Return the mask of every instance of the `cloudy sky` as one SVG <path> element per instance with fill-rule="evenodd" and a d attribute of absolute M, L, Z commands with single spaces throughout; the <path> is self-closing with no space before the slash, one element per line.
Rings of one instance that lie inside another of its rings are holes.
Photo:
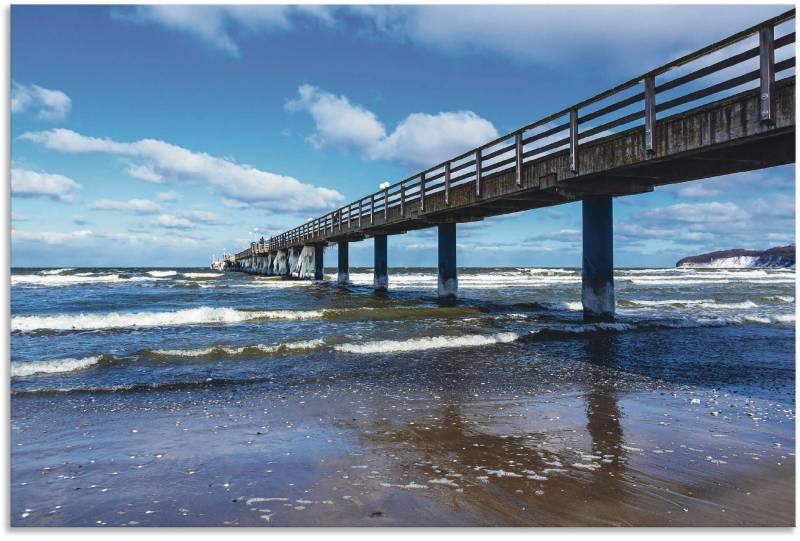
<path fill-rule="evenodd" d="M 213 254 L 243 249 L 253 236 L 276 234 L 448 157 L 570 105 L 679 56 L 786 10 L 788 6 L 560 7 L 450 7 L 116 6 L 15 6 L 11 9 L 12 265 L 17 266 L 206 266 Z M 732 247 L 761 248 L 794 242 L 794 167 L 787 166 L 656 189 L 654 193 L 615 199 L 615 253 L 618 266 L 670 266 L 685 255 Z M 580 204 L 569 204 L 459 226 L 459 264 L 466 266 L 496 265 L 577 266 L 580 262 Z M 434 265 L 436 257 L 434 230 L 390 238 L 390 265 Z M 351 265 L 371 264 L 371 240 L 351 246 Z M 335 265 L 335 250 L 329 251 L 325 262 Z"/>

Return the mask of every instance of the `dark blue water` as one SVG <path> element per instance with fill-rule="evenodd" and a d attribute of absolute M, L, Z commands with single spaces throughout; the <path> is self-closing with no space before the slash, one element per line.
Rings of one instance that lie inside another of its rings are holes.
<path fill-rule="evenodd" d="M 614 363 L 619 369 L 655 380 L 728 387 L 741 392 L 791 399 L 794 384 L 794 271 L 750 269 L 634 269 L 617 271 L 618 322 L 585 326 L 580 320 L 580 274 L 576 269 L 461 269 L 459 305 L 440 307 L 435 298 L 436 277 L 433 269 L 391 269 L 389 296 L 377 297 L 372 293 L 370 269 L 354 269 L 351 288 L 339 288 L 328 282 L 313 283 L 198 269 L 13 269 L 11 328 L 12 393 L 20 395 L 96 392 L 164 392 L 181 387 L 289 382 L 308 377 L 394 377 L 398 384 L 433 359 L 468 359 L 472 368 L 479 361 L 488 380 L 540 363 L 565 367 L 577 361 L 602 361 L 610 346 L 587 347 L 589 341 L 613 335 Z"/>

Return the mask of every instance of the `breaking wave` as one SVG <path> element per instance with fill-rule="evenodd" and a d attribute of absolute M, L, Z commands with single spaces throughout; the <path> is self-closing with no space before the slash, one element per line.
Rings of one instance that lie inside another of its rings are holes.
<path fill-rule="evenodd" d="M 51 316 L 16 316 L 11 319 L 11 330 L 23 332 L 27 331 L 48 330 L 71 331 L 147 327 L 173 326 L 210 323 L 235 323 L 260 319 L 285 319 L 296 320 L 322 317 L 323 311 L 250 311 L 224 307 L 218 308 L 204 306 L 196 308 L 186 309 L 169 312 L 146 312 L 124 313 L 116 312 L 101 314 L 66 314 Z"/>
<path fill-rule="evenodd" d="M 15 275 L 11 275 L 11 285 L 33 285 L 56 286 L 83 284 L 120 282 L 124 280 L 119 274 L 101 274 L 99 275 L 88 273 L 70 275 L 53 273 L 55 274 Z"/>
<path fill-rule="evenodd" d="M 93 356 L 81 358 L 66 358 L 62 359 L 20 362 L 11 362 L 11 377 L 23 377 L 37 375 L 47 375 L 86 370 L 103 362 L 108 362 L 114 358 L 111 356 L 104 355 L 102 356 Z"/>
<path fill-rule="evenodd" d="M 145 353 L 157 356 L 172 357 L 191 357 L 222 356 L 239 355 L 247 353 L 261 353 L 272 354 L 289 352 L 310 351 L 321 348 L 325 345 L 325 341 L 321 339 L 310 340 L 267 345 L 262 344 L 243 346 L 233 346 L 217 345 L 205 348 L 191 349 L 167 349 L 151 350 Z"/>
<path fill-rule="evenodd" d="M 60 268 L 58 269 L 52 269 L 40 271 L 41 276 L 42 275 L 57 275 L 76 270 L 73 268 Z"/>
<path fill-rule="evenodd" d="M 166 277 L 174 276 L 177 275 L 177 271 L 171 270 L 167 271 L 148 271 L 147 274 L 153 277 L 161 278 Z"/>
<path fill-rule="evenodd" d="M 434 349 L 471 347 L 513 342 L 519 338 L 518 334 L 510 332 L 504 332 L 489 335 L 441 336 L 417 338 L 399 341 L 389 340 L 374 341 L 361 343 L 348 343 L 335 345 L 334 349 L 341 352 L 362 354 L 377 353 L 388 353 L 418 351 Z"/>

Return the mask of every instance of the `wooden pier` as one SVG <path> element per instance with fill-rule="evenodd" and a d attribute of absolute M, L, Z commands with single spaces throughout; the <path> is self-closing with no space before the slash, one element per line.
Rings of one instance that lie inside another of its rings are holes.
<path fill-rule="evenodd" d="M 795 162 L 795 104 L 794 9 L 632 79 L 616 87 L 564 109 L 285 232 L 236 254 L 229 266 L 236 270 L 263 269 L 263 274 L 279 274 L 274 262 L 306 247 L 315 249 L 314 277 L 321 278 L 322 247 L 336 243 L 339 247 L 339 283 L 348 281 L 348 243 L 375 238 L 375 288 L 381 291 L 389 287 L 386 266 L 387 236 L 435 226 L 439 228 L 439 295 L 445 299 L 457 296 L 456 224 L 487 217 L 578 201 L 583 201 L 583 300 L 586 320 L 614 318 L 612 198 L 653 191 L 654 187 L 786 164 Z M 744 73 L 726 77 L 732 67 Z"/>

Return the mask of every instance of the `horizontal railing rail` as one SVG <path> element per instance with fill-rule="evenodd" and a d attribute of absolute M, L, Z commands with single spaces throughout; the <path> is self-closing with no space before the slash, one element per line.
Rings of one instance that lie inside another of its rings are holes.
<path fill-rule="evenodd" d="M 775 38 L 777 28 L 796 19 L 792 9 L 625 82 L 585 100 L 510 132 L 359 199 L 236 254 L 236 259 L 314 241 L 321 242 L 339 232 L 372 225 L 381 218 L 387 224 L 390 209 L 399 208 L 399 217 L 404 218 L 410 205 L 416 205 L 421 215 L 426 212 L 426 199 L 443 192 L 445 205 L 450 205 L 450 190 L 473 183 L 476 197 L 482 197 L 482 180 L 488 175 L 515 170 L 516 186 L 522 186 L 522 169 L 528 161 L 567 152 L 571 171 L 578 175 L 578 156 L 580 144 L 635 128 L 645 128 L 645 151 L 652 154 L 656 147 L 654 128 L 658 113 L 667 111 L 680 112 L 680 107 L 697 105 L 700 100 L 737 89 L 757 80 L 761 96 L 760 120 L 771 123 L 774 112 L 774 87 L 779 72 L 785 79 L 794 75 L 794 28 Z M 692 69 L 669 80 L 656 80 L 676 72 L 682 72 L 684 67 Z M 724 72 L 738 67 L 742 72 L 719 79 Z M 744 43 L 755 37 L 757 44 Z M 675 90 L 684 92 L 666 97 Z M 776 61 L 778 53 L 787 57 Z M 744 50 L 727 50 L 743 46 Z M 707 65 L 691 66 L 706 61 Z M 754 66 L 746 65 L 754 59 Z"/>

